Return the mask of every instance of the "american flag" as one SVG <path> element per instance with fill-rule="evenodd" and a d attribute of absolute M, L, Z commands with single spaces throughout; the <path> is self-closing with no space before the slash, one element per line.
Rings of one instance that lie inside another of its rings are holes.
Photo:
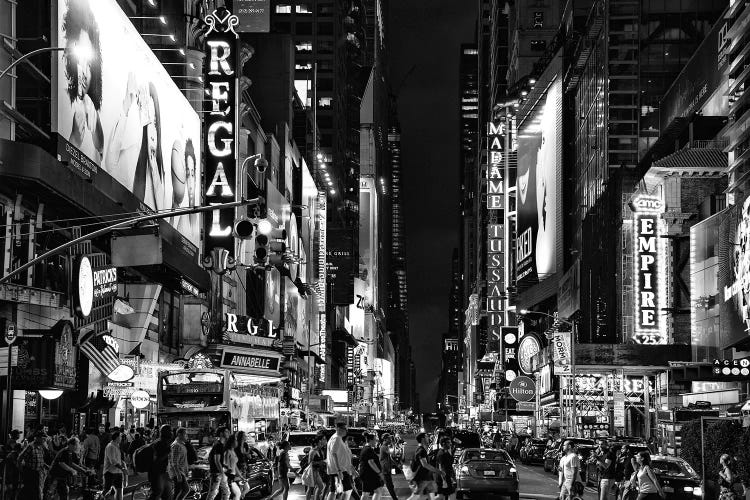
<path fill-rule="evenodd" d="M 103 339 L 104 335 L 91 335 L 87 340 L 80 345 L 80 349 L 90 360 L 99 371 L 105 376 L 111 374 L 120 364 L 119 356 L 116 350 Z"/>

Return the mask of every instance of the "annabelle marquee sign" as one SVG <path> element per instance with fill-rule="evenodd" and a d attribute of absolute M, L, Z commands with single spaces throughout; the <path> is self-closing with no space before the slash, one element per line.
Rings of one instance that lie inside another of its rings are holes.
<path fill-rule="evenodd" d="M 206 63 L 205 85 L 209 98 L 205 100 L 205 179 L 206 185 L 204 194 L 207 204 L 219 204 L 235 201 L 235 189 L 237 161 L 236 135 L 237 131 L 238 85 L 238 37 L 234 29 L 239 19 L 224 8 L 219 8 L 206 17 L 205 21 L 209 28 L 205 41 L 206 45 Z M 234 209 L 215 210 L 204 218 L 204 229 L 206 236 L 206 253 L 217 247 L 225 248 L 232 256 L 234 253 L 234 240 L 232 236 L 232 230 L 235 213 Z"/>
<path fill-rule="evenodd" d="M 664 209 L 663 201 L 659 197 L 649 196 L 639 196 L 630 203 L 634 214 L 634 283 L 636 292 L 634 303 L 634 340 L 641 344 L 665 344 L 667 340 L 665 332 L 665 322 L 662 316 L 662 312 L 665 306 L 666 292 L 664 285 L 666 278 L 664 270 L 664 246 L 661 227 L 661 214 Z"/>

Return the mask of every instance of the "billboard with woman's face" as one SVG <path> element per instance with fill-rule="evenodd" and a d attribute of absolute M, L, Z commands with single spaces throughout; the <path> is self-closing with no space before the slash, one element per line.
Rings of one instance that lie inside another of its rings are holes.
<path fill-rule="evenodd" d="M 71 168 L 83 177 L 89 179 L 108 174 L 132 193 L 148 209 L 158 211 L 200 205 L 200 120 L 193 108 L 119 6 L 115 0 L 59 0 L 53 13 L 53 44 L 66 49 L 56 53 L 53 75 L 53 131 L 59 135 L 58 156 Z M 200 220 L 197 214 L 169 218 L 172 225 L 198 247 L 200 239 Z"/>

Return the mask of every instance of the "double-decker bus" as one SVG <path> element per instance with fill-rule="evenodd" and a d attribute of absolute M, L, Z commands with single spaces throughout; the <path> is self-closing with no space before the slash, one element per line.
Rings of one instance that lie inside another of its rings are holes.
<path fill-rule="evenodd" d="M 226 426 L 233 431 L 238 430 L 240 409 L 237 384 L 233 375 L 228 370 L 210 369 L 187 369 L 178 371 L 160 372 L 158 376 L 157 397 L 157 418 L 160 424 L 169 424 L 172 428 L 185 427 L 191 440 L 197 439 L 200 432 L 207 428 L 212 431 L 221 426 Z"/>

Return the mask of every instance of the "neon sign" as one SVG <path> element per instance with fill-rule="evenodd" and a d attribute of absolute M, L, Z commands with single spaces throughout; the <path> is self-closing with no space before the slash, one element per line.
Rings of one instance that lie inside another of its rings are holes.
<path fill-rule="evenodd" d="M 237 98 L 238 78 L 237 35 L 233 28 L 238 24 L 238 18 L 224 8 L 219 8 L 206 17 L 205 21 L 209 28 L 206 38 L 206 50 L 207 70 L 205 74 L 206 90 L 210 98 L 205 101 L 205 179 L 207 184 L 204 193 L 206 201 L 211 205 L 235 201 L 235 191 L 237 156 L 235 135 L 237 131 Z M 206 237 L 206 254 L 216 247 L 225 248 L 233 257 L 234 253 L 234 240 L 232 234 L 232 227 L 235 216 L 234 209 L 213 210 L 204 220 L 204 230 Z"/>
<path fill-rule="evenodd" d="M 491 210 L 495 210 L 504 208 L 503 182 L 502 167 L 505 136 L 505 123 L 495 124 L 491 122 L 488 125 L 488 146 L 487 189 L 487 208 Z"/>
<path fill-rule="evenodd" d="M 667 340 L 665 332 L 665 323 L 661 313 L 665 306 L 666 292 L 665 288 L 664 257 L 661 222 L 660 216 L 664 209 L 663 201 L 659 198 L 651 196 L 639 196 L 630 204 L 634 214 L 634 282 L 636 289 L 634 301 L 634 340 L 641 344 L 665 344 Z"/>

